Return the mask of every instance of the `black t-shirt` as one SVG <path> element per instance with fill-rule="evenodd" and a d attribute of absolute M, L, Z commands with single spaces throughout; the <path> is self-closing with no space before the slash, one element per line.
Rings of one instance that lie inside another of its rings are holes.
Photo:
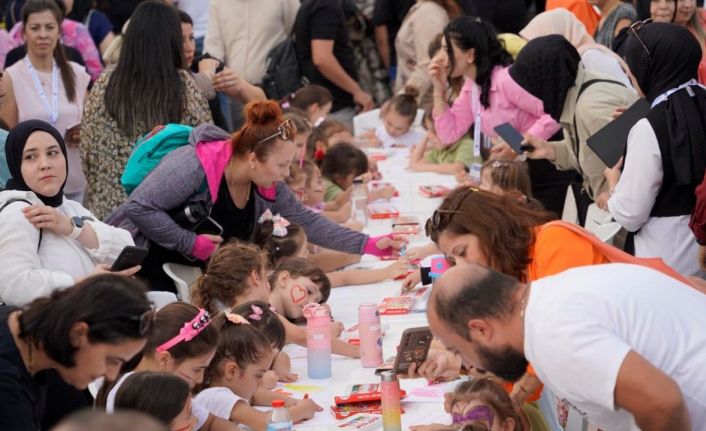
<path fill-rule="evenodd" d="M 17 310 L 17 308 L 2 305 L 0 309 L 0 428 L 5 431 L 25 431 L 40 430 L 45 409 L 46 401 L 46 372 L 41 372 L 32 377 L 25 367 L 18 349 L 15 344 L 7 322 L 10 313 Z"/>
<path fill-rule="evenodd" d="M 416 0 L 376 0 L 374 9 L 373 22 L 374 26 L 386 26 L 390 48 L 390 57 L 392 65 L 396 64 L 396 57 L 395 42 L 396 36 L 401 26 L 403 20 L 409 10 L 416 2 Z"/>
<path fill-rule="evenodd" d="M 250 195 L 245 207 L 242 210 L 235 205 L 230 195 L 226 181 L 224 176 L 220 184 L 218 194 L 218 198 L 212 208 L 211 213 L 211 217 L 223 227 L 223 233 L 222 238 L 226 241 L 233 239 L 237 239 L 243 241 L 249 241 L 254 225 L 254 205 L 256 189 L 251 185 Z"/>
<path fill-rule="evenodd" d="M 341 0 L 304 0 L 297 14 L 295 25 L 296 50 L 302 72 L 309 80 L 311 84 L 317 84 L 328 88 L 333 96 L 332 112 L 345 108 L 355 106 L 353 96 L 324 77 L 313 64 L 311 45 L 312 40 L 334 40 L 333 54 L 344 70 L 354 81 L 358 80 L 353 51 L 350 45 L 347 31 L 345 25 L 345 14 Z"/>

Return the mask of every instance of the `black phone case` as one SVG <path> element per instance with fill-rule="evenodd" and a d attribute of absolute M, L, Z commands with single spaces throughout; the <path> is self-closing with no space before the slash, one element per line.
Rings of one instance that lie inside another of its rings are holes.
<path fill-rule="evenodd" d="M 128 246 L 123 249 L 118 257 L 110 268 L 111 271 L 120 271 L 142 264 L 148 253 L 148 249 L 140 247 Z"/>
<path fill-rule="evenodd" d="M 525 138 L 509 123 L 505 123 L 495 127 L 494 130 L 503 140 L 509 144 L 516 153 L 521 155 L 524 151 L 522 147 L 522 142 Z"/>

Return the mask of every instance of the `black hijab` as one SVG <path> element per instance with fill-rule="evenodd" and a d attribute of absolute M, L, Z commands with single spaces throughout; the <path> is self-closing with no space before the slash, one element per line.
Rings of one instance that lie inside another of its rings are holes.
<path fill-rule="evenodd" d="M 66 161 L 66 175 L 68 179 L 68 163 L 67 152 L 64 140 L 60 133 L 49 123 L 39 120 L 29 120 L 20 123 L 10 131 L 7 137 L 5 148 L 6 158 L 9 170 L 12 177 L 7 183 L 6 188 L 8 190 L 32 191 L 26 183 L 21 173 L 22 156 L 26 142 L 30 135 L 37 131 L 43 131 L 52 135 L 57 142 Z M 60 189 L 56 195 L 48 197 L 35 193 L 40 200 L 47 206 L 57 207 L 61 205 L 63 201 L 63 190 L 66 183 L 66 177 Z"/>
<path fill-rule="evenodd" d="M 669 23 L 650 23 L 637 30 L 637 36 L 631 30 L 625 43 L 624 55 L 627 64 L 641 89 L 650 103 L 669 90 L 697 78 L 698 69 L 702 56 L 701 46 L 689 30 L 681 26 Z M 655 106 L 648 117 L 654 130 L 667 129 L 667 136 L 657 136 L 660 141 L 664 139 L 668 140 L 677 185 L 687 185 L 701 181 L 705 166 L 704 157 L 706 153 L 706 90 L 697 86 L 692 86 L 687 90 L 681 90 L 673 93 L 663 102 Z"/>
<path fill-rule="evenodd" d="M 510 68 L 509 73 L 512 79 L 525 90 L 543 101 L 544 107 L 544 112 L 550 115 L 554 120 L 559 121 L 561 115 L 568 90 L 575 84 L 580 57 L 577 49 L 561 35 L 548 35 L 531 40 L 520 52 L 514 64 Z"/>

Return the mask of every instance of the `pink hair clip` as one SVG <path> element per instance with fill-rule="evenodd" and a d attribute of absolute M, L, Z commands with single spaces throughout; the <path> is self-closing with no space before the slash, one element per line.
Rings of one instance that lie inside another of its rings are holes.
<path fill-rule="evenodd" d="M 271 312 L 276 313 L 277 313 L 277 311 L 276 307 L 270 304 L 269 303 L 269 308 Z"/>
<path fill-rule="evenodd" d="M 238 314 L 232 313 L 226 313 L 225 316 L 227 320 L 236 325 L 250 325 L 250 323 L 247 319 L 242 316 Z"/>
<path fill-rule="evenodd" d="M 183 341 L 184 342 L 189 342 L 208 326 L 211 321 L 209 313 L 205 309 L 200 309 L 198 314 L 190 321 L 185 323 L 176 336 L 157 347 L 156 351 L 161 352 L 166 351 Z"/>
<path fill-rule="evenodd" d="M 263 311 L 260 307 L 252 303 L 251 308 L 253 312 L 253 313 L 248 316 L 249 319 L 259 321 L 262 319 Z"/>

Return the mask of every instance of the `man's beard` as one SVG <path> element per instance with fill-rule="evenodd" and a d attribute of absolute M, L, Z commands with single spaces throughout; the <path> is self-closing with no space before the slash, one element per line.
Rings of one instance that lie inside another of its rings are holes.
<path fill-rule="evenodd" d="M 484 369 L 509 382 L 516 382 L 525 374 L 528 366 L 528 362 L 522 353 L 508 346 L 495 350 L 490 349 L 482 346 L 478 346 L 477 351 Z"/>

